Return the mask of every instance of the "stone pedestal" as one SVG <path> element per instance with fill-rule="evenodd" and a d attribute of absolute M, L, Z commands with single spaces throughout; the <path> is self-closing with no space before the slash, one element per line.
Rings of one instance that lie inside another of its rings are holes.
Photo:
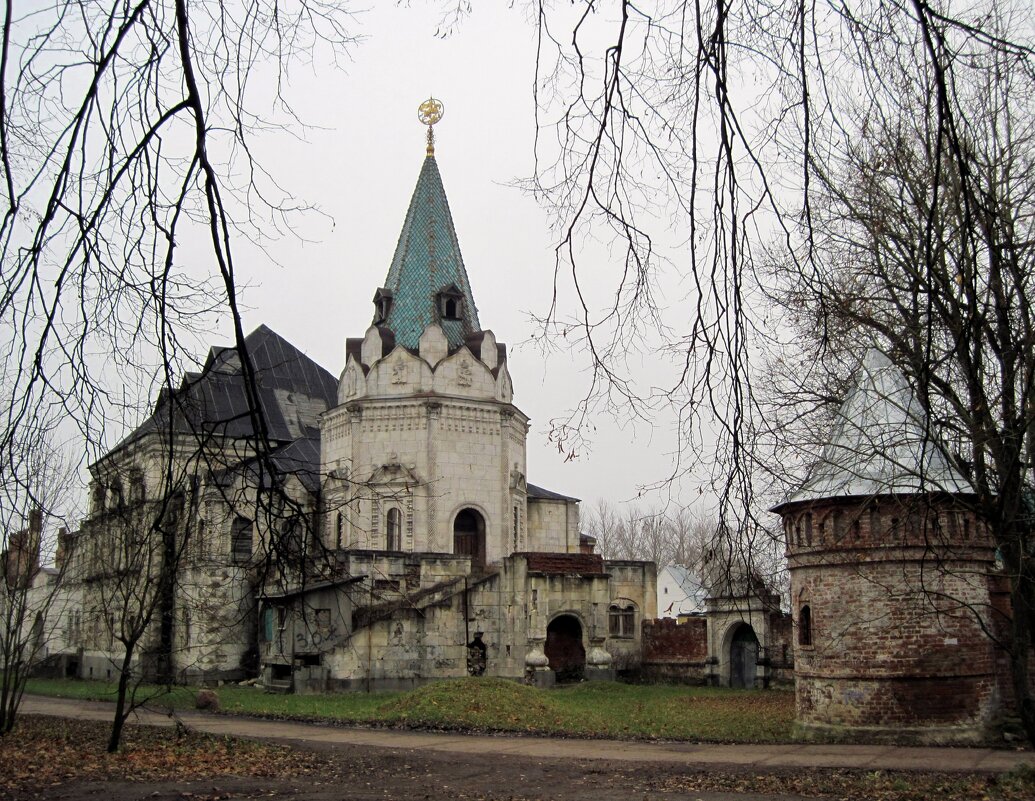
<path fill-rule="evenodd" d="M 525 683 L 542 688 L 553 687 L 556 681 L 555 672 L 549 668 L 549 660 L 545 654 L 544 649 L 545 639 L 530 639 L 525 659 Z"/>
<path fill-rule="evenodd" d="M 612 656 L 602 646 L 602 642 L 593 642 L 586 656 L 585 679 L 590 680 L 613 681 L 615 677 Z"/>

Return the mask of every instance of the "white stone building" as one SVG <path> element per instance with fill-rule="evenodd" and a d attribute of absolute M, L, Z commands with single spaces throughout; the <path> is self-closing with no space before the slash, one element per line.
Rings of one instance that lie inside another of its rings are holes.
<path fill-rule="evenodd" d="M 432 678 L 481 673 L 548 682 L 559 676 L 607 676 L 638 663 L 640 624 L 657 613 L 654 563 L 606 562 L 579 546 L 578 500 L 526 483 L 527 416 L 515 405 L 506 347 L 481 326 L 433 150 L 429 146 L 384 285 L 374 291 L 374 319 L 362 337 L 346 341 L 344 368 L 337 380 L 269 329 L 261 328 L 245 339 L 259 387 L 262 422 L 274 451 L 271 460 L 256 460 L 257 421 L 248 414 L 246 377 L 236 349 L 214 349 L 201 375 L 186 376 L 181 391 L 159 398 L 154 417 L 92 468 L 94 504 L 76 553 L 96 555 L 82 594 L 97 596 L 127 570 L 97 544 L 126 541 L 125 529 L 147 528 L 144 519 L 171 519 L 162 547 L 183 546 L 140 660 L 141 668 L 190 680 L 233 678 L 260 671 L 267 686 L 287 690 L 409 686 Z M 98 631 L 89 653 L 115 660 L 118 648 L 104 652 L 104 632 Z M 88 615 L 113 630 L 119 627 L 96 602 Z"/>

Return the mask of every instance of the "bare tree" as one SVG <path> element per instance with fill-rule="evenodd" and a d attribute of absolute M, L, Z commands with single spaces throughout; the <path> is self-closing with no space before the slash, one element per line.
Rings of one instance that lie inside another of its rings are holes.
<path fill-rule="evenodd" d="M 292 215 L 304 210 L 253 158 L 252 134 L 299 123 L 281 89 L 294 60 L 337 62 L 351 42 L 348 11 L 337 2 L 250 0 L 189 3 L 184 0 L 142 0 L 128 3 L 56 0 L 27 10 L 7 4 L 0 42 L 0 152 L 3 195 L 0 228 L 0 355 L 7 394 L 0 436 L 0 483 L 27 481 L 13 455 L 35 420 L 54 409 L 87 443 L 87 458 L 104 454 L 111 431 L 136 415 L 156 389 L 174 396 L 182 368 L 201 366 L 193 351 L 217 314 L 229 314 L 244 375 L 251 443 L 260 474 L 271 475 L 270 444 L 238 311 L 234 238 L 245 235 L 259 243 L 290 228 Z M 177 452 L 152 491 L 158 500 L 148 517 L 125 522 L 135 537 L 111 544 L 111 555 L 151 561 L 134 572 L 150 579 L 146 596 L 131 598 L 139 615 L 121 618 L 119 636 L 133 642 L 157 611 L 160 629 L 167 634 L 171 563 L 186 546 L 171 518 L 181 491 L 183 454 Z M 182 261 L 179 246 L 193 237 L 208 241 L 210 261 Z M 282 502 L 263 498 L 271 514 L 281 515 Z M 113 729 L 112 748 L 118 744 L 120 703 Z"/>
<path fill-rule="evenodd" d="M 877 346 L 911 379 L 930 426 L 930 438 L 971 482 L 977 512 L 990 523 L 1011 584 L 1012 618 L 1009 642 L 1014 690 L 1027 733 L 1035 741 L 1035 707 L 1030 696 L 1029 662 L 1035 626 L 1035 565 L 1031 556 L 1035 403 L 1035 330 L 1033 311 L 1035 188 L 1031 168 L 1035 161 L 1035 111 L 1031 99 L 1035 76 L 1021 69 L 1019 58 L 1001 53 L 968 53 L 967 69 L 957 68 L 950 102 L 966 110 L 965 125 L 946 133 L 937 83 L 915 73 L 912 65 L 924 42 L 920 39 L 893 62 L 899 69 L 896 97 L 872 94 L 870 102 L 843 115 L 844 123 L 854 133 L 842 148 L 815 162 L 817 212 L 813 218 L 810 270 L 781 271 L 785 305 L 797 315 L 799 337 L 817 359 L 814 374 L 784 375 L 785 398 L 816 397 L 840 380 L 849 349 Z M 790 428 L 787 447 L 810 448 L 794 435 L 829 409 L 818 409 Z M 833 346 L 805 332 L 809 330 L 835 332 Z"/>
<path fill-rule="evenodd" d="M 949 441 L 997 535 L 1012 580 L 1014 685 L 1029 737 L 1035 742 L 1035 716 L 1027 676 L 1035 596 L 1030 559 L 1032 404 L 1030 120 L 1035 62 L 1031 8 L 1010 2 L 938 3 L 867 0 L 830 5 L 689 3 L 534 6 L 539 38 L 537 172 L 528 187 L 553 210 L 560 235 L 553 305 L 543 317 L 543 327 L 581 345 L 593 366 L 591 390 L 554 436 L 576 450 L 591 410 L 647 417 L 664 405 L 679 415 L 681 437 L 673 479 L 707 471 L 720 505 L 718 534 L 728 555 L 777 537 L 772 518 L 757 515 L 800 480 L 829 418 L 863 346 L 878 344 L 915 382 L 935 430 Z M 777 432 L 761 379 L 769 365 L 801 379 L 797 396 L 784 398 Z M 798 295 L 794 303 L 769 304 L 765 282 L 773 240 L 782 244 L 786 283 Z M 637 380 L 631 356 L 650 352 L 671 356 L 671 381 L 657 391 Z M 609 269 L 582 257 L 582 243 L 597 238 L 621 255 Z M 663 272 L 674 267 L 684 289 L 681 300 L 663 305 L 658 290 Z M 672 240 L 671 228 L 685 245 L 672 257 L 659 243 Z"/>
<path fill-rule="evenodd" d="M 70 513 L 68 491 L 75 486 L 74 471 L 42 431 L 17 451 L 16 473 L 30 480 L 25 484 L 3 483 L 0 489 L 0 610 L 0 736 L 9 733 L 14 726 L 27 679 L 48 656 L 48 649 L 59 636 L 58 629 L 66 614 L 62 581 L 66 574 L 71 540 L 63 527 L 58 532 L 61 542 L 55 542 L 54 523 Z M 42 557 L 57 547 L 58 559 L 52 567 L 43 564 Z"/>

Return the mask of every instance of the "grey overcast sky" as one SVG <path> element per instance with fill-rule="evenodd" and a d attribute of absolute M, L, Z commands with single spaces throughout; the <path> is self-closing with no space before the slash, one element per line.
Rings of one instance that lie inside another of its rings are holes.
<path fill-rule="evenodd" d="M 528 313 L 545 313 L 552 297 L 553 241 L 546 214 L 511 182 L 532 173 L 535 118 L 532 93 L 535 51 L 533 31 L 518 9 L 478 7 L 448 38 L 435 37 L 441 16 L 421 2 L 409 7 L 380 2 L 375 9 L 357 15 L 356 32 L 363 38 L 342 70 L 320 63 L 292 70 L 287 95 L 301 118 L 313 126 L 302 139 L 281 134 L 260 138 L 260 156 L 283 188 L 323 213 L 307 215 L 297 229 L 302 238 L 283 237 L 262 253 L 243 242 L 236 243 L 247 331 L 265 322 L 337 376 L 344 367 L 344 339 L 362 335 L 372 319 L 372 296 L 386 275 L 424 155 L 424 129 L 417 120 L 417 105 L 431 94 L 445 102 L 445 116 L 436 129 L 436 152 L 482 325 L 508 344 L 517 405 L 532 418 L 528 444 L 529 481 L 592 502 L 601 497 L 619 501 L 636 497 L 638 487 L 666 476 L 673 439 L 666 423 L 622 427 L 609 417 L 596 419 L 593 447 L 569 462 L 547 441 L 549 422 L 575 404 L 586 387 L 585 363 L 564 349 L 546 359 L 527 341 L 535 329 Z M 224 329 L 218 342 L 230 341 Z"/>

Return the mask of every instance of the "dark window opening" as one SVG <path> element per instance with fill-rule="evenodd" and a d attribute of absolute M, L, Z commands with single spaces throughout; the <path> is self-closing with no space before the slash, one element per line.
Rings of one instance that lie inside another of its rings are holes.
<path fill-rule="evenodd" d="M 811 611 L 809 605 L 804 605 L 800 608 L 799 619 L 798 641 L 801 646 L 812 646 L 812 632 Z"/>
<path fill-rule="evenodd" d="M 336 528 L 335 547 L 338 549 L 342 549 L 344 524 L 343 514 L 340 511 L 336 516 Z"/>
<path fill-rule="evenodd" d="M 374 324 L 379 325 L 386 322 L 391 308 L 392 300 L 392 295 L 390 291 L 385 289 L 380 289 L 375 293 L 374 300 L 375 309 Z"/>
<path fill-rule="evenodd" d="M 437 306 L 440 317 L 445 320 L 456 320 L 461 319 L 463 308 L 463 301 L 462 296 L 459 291 L 455 287 L 451 287 L 442 291 L 437 295 Z"/>
<path fill-rule="evenodd" d="M 234 563 L 244 563 L 250 561 L 252 554 L 252 521 L 242 517 L 236 517 L 233 522 L 231 532 L 231 558 Z"/>
<path fill-rule="evenodd" d="M 454 554 L 472 556 L 472 567 L 484 567 L 486 555 L 485 551 L 486 535 L 485 523 L 480 513 L 472 509 L 463 509 L 456 516 L 453 527 L 454 537 Z"/>
<path fill-rule="evenodd" d="M 195 535 L 196 540 L 195 547 L 197 558 L 204 559 L 206 555 L 206 543 L 207 529 L 205 519 L 200 519 L 197 524 Z"/>
<path fill-rule="evenodd" d="M 401 511 L 397 508 L 390 508 L 387 513 L 387 550 L 401 550 Z"/>

